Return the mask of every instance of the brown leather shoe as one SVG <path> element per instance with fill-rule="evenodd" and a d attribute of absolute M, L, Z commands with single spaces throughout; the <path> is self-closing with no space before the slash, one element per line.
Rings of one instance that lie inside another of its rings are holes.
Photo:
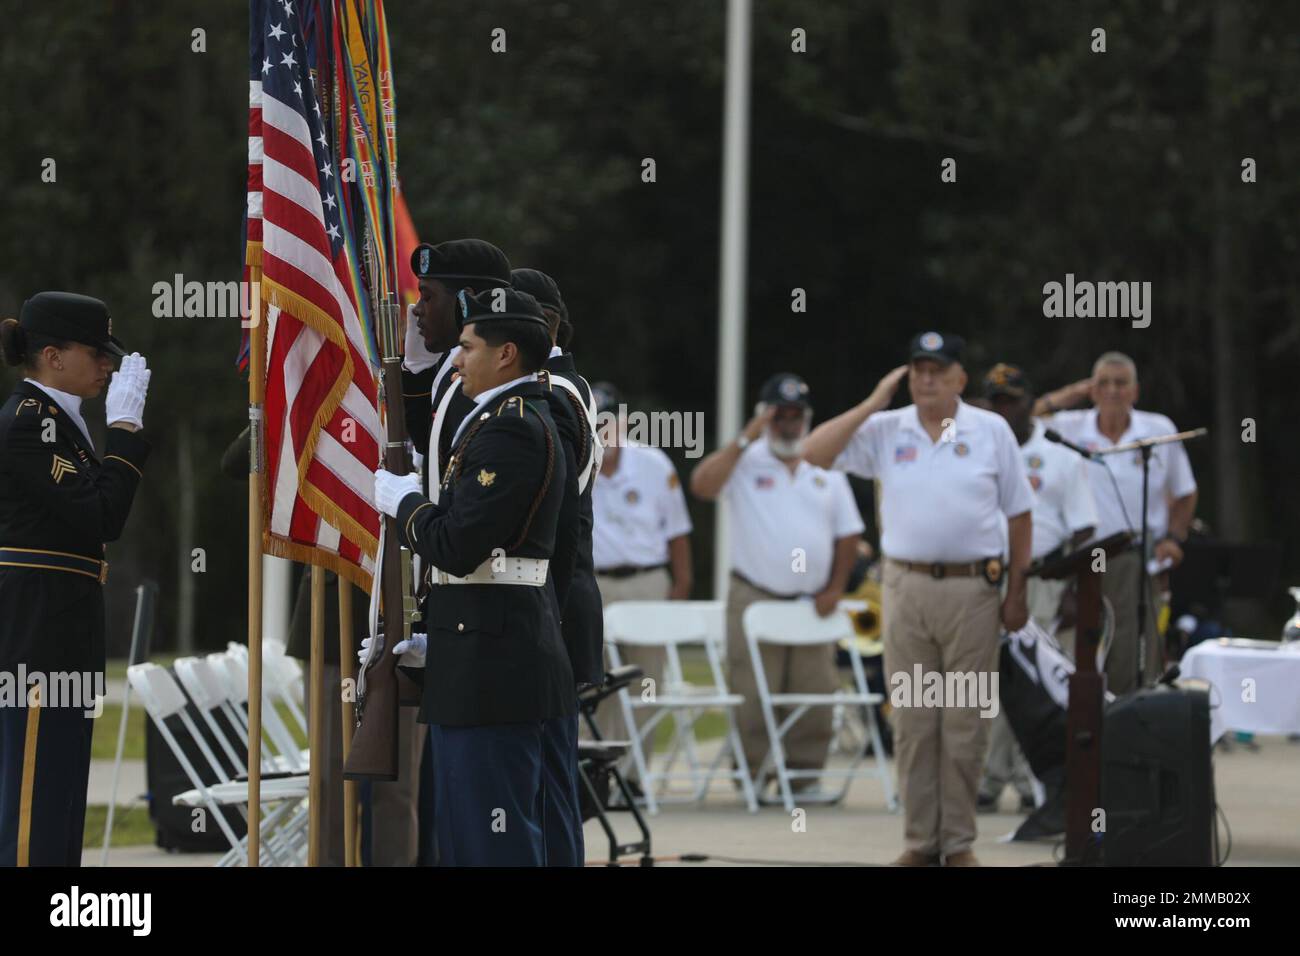
<path fill-rule="evenodd" d="M 954 854 L 945 856 L 944 861 L 944 866 L 949 867 L 977 867 L 981 866 L 980 862 L 972 851 L 967 850 Z"/>
<path fill-rule="evenodd" d="M 919 867 L 938 866 L 940 862 L 939 854 L 928 854 L 913 850 L 907 850 L 892 862 L 892 866 Z"/>

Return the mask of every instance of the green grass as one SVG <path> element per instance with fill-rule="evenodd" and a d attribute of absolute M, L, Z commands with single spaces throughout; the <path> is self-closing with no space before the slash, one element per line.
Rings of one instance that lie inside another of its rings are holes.
<path fill-rule="evenodd" d="M 153 845 L 155 838 L 155 832 L 145 804 L 139 803 L 128 806 L 118 805 L 115 811 L 111 847 Z M 104 805 L 91 805 L 87 807 L 83 843 L 84 848 L 102 848 L 108 807 Z"/>
<path fill-rule="evenodd" d="M 119 726 L 121 718 L 121 706 L 117 704 L 106 704 L 100 717 L 95 720 L 92 744 L 92 759 L 103 760 L 112 760 L 115 756 Z M 124 750 L 124 760 L 143 760 L 145 748 L 145 724 L 148 718 L 137 700 L 129 709 Z"/>
<path fill-rule="evenodd" d="M 702 649 L 689 648 L 682 651 L 682 669 L 684 680 L 695 685 L 710 686 L 713 682 L 712 675 L 706 658 Z M 695 725 L 695 735 L 698 740 L 706 740 L 724 737 L 727 729 L 726 715 L 719 711 L 710 711 L 701 716 Z M 655 727 L 655 752 L 665 752 L 670 748 L 674 733 L 674 718 L 666 717 Z"/>

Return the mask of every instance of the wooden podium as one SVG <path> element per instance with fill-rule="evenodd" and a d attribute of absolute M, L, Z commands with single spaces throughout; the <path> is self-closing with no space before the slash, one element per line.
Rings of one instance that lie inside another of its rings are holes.
<path fill-rule="evenodd" d="M 1069 696 L 1067 715 L 1066 772 L 1066 853 L 1061 865 L 1085 865 L 1101 863 L 1095 844 L 1090 840 L 1094 811 L 1101 806 L 1101 756 L 1105 676 L 1096 669 L 1096 654 L 1102 631 L 1100 571 L 1094 570 L 1098 550 L 1103 551 L 1107 560 L 1131 547 L 1133 537 L 1125 531 L 1099 541 L 1089 542 L 1073 552 L 1031 569 L 1029 574 L 1046 579 L 1075 578 L 1077 583 L 1075 669 L 1068 682 Z"/>

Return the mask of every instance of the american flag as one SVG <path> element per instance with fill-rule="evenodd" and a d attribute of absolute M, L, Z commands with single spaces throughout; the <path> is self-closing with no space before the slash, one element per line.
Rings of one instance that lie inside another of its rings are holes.
<path fill-rule="evenodd" d="M 311 73 L 302 17 L 311 7 L 307 0 L 252 0 L 252 43 L 250 97 L 249 241 L 261 229 L 261 289 L 266 306 L 267 374 L 265 402 L 267 551 L 328 567 L 369 588 L 381 521 L 373 505 L 373 470 L 381 460 L 376 376 L 367 359 L 366 340 L 352 291 L 354 271 L 343 236 L 334 163 Z M 255 113 L 260 113 L 260 207 L 253 190 Z"/>

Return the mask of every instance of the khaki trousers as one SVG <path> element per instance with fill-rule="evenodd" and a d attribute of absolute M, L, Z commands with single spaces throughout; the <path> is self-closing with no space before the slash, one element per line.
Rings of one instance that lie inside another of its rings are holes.
<path fill-rule="evenodd" d="M 978 705 L 963 707 L 894 707 L 895 751 L 907 849 L 926 854 L 955 854 L 969 849 L 976 838 L 976 798 L 991 721 L 981 718 Z M 925 573 L 907 571 L 894 561 L 886 560 L 883 575 L 883 634 L 888 693 L 895 692 L 895 674 L 911 682 L 918 664 L 923 674 L 961 672 L 987 675 L 997 672 L 1000 625 L 1000 590 L 978 577 L 936 579 Z"/>
<path fill-rule="evenodd" d="M 604 607 L 619 601 L 662 601 L 668 598 L 672 582 L 668 569 L 659 568 L 618 578 L 597 574 L 596 579 Z M 617 652 L 623 665 L 633 665 L 642 668 L 644 677 L 628 687 L 629 694 L 639 695 L 646 686 L 642 681 L 651 679 L 657 689 L 662 680 L 666 654 L 662 648 L 620 645 Z M 596 723 L 603 740 L 628 740 L 631 736 L 626 727 L 617 697 L 612 697 L 601 703 L 596 715 Z M 654 747 L 653 740 L 645 742 L 645 760 L 650 761 Z M 634 714 L 639 726 L 651 716 L 647 711 L 641 711 Z M 639 776 L 634 762 L 629 764 L 628 778 L 638 780 Z M 606 648 L 606 660 L 609 667 L 609 652 Z M 585 738 L 585 724 L 581 729 Z"/>
<path fill-rule="evenodd" d="M 743 696 L 745 702 L 734 711 L 737 727 L 750 773 L 756 776 L 768 752 L 770 741 L 759 698 L 757 681 L 742 627 L 743 612 L 754 601 L 779 599 L 732 574 L 727 599 L 727 655 L 729 691 Z M 770 693 L 832 693 L 840 686 L 833 651 L 826 646 L 800 647 L 760 644 L 761 658 Z M 788 769 L 813 770 L 824 768 L 832 736 L 832 708 L 816 707 L 810 709 L 791 727 L 782 741 Z M 792 782 L 793 790 L 802 791 L 816 788 L 818 781 L 812 777 Z M 791 710 L 779 706 L 774 712 L 778 726 Z"/>
<path fill-rule="evenodd" d="M 372 866 L 415 866 L 418 852 L 418 787 L 420 762 L 427 726 L 416 721 L 417 707 L 400 707 L 399 712 L 399 776 L 397 781 L 372 783 L 370 860 Z M 345 866 L 343 775 L 342 770 L 342 713 L 340 668 L 327 664 L 324 669 L 327 701 L 322 749 L 326 756 L 322 816 L 323 841 L 322 866 Z M 309 722 L 312 705 L 309 670 L 304 670 L 304 693 Z"/>
<path fill-rule="evenodd" d="M 1114 635 L 1105 665 L 1107 689 L 1118 696 L 1137 690 L 1137 609 L 1139 592 L 1138 571 L 1141 556 L 1134 549 L 1107 559 L 1106 569 L 1102 576 L 1103 595 L 1112 605 L 1115 617 Z M 1150 577 L 1143 577 L 1148 590 L 1148 611 L 1147 615 L 1145 681 L 1148 686 L 1159 676 L 1163 668 L 1162 640 L 1156 631 L 1158 599 Z"/>

